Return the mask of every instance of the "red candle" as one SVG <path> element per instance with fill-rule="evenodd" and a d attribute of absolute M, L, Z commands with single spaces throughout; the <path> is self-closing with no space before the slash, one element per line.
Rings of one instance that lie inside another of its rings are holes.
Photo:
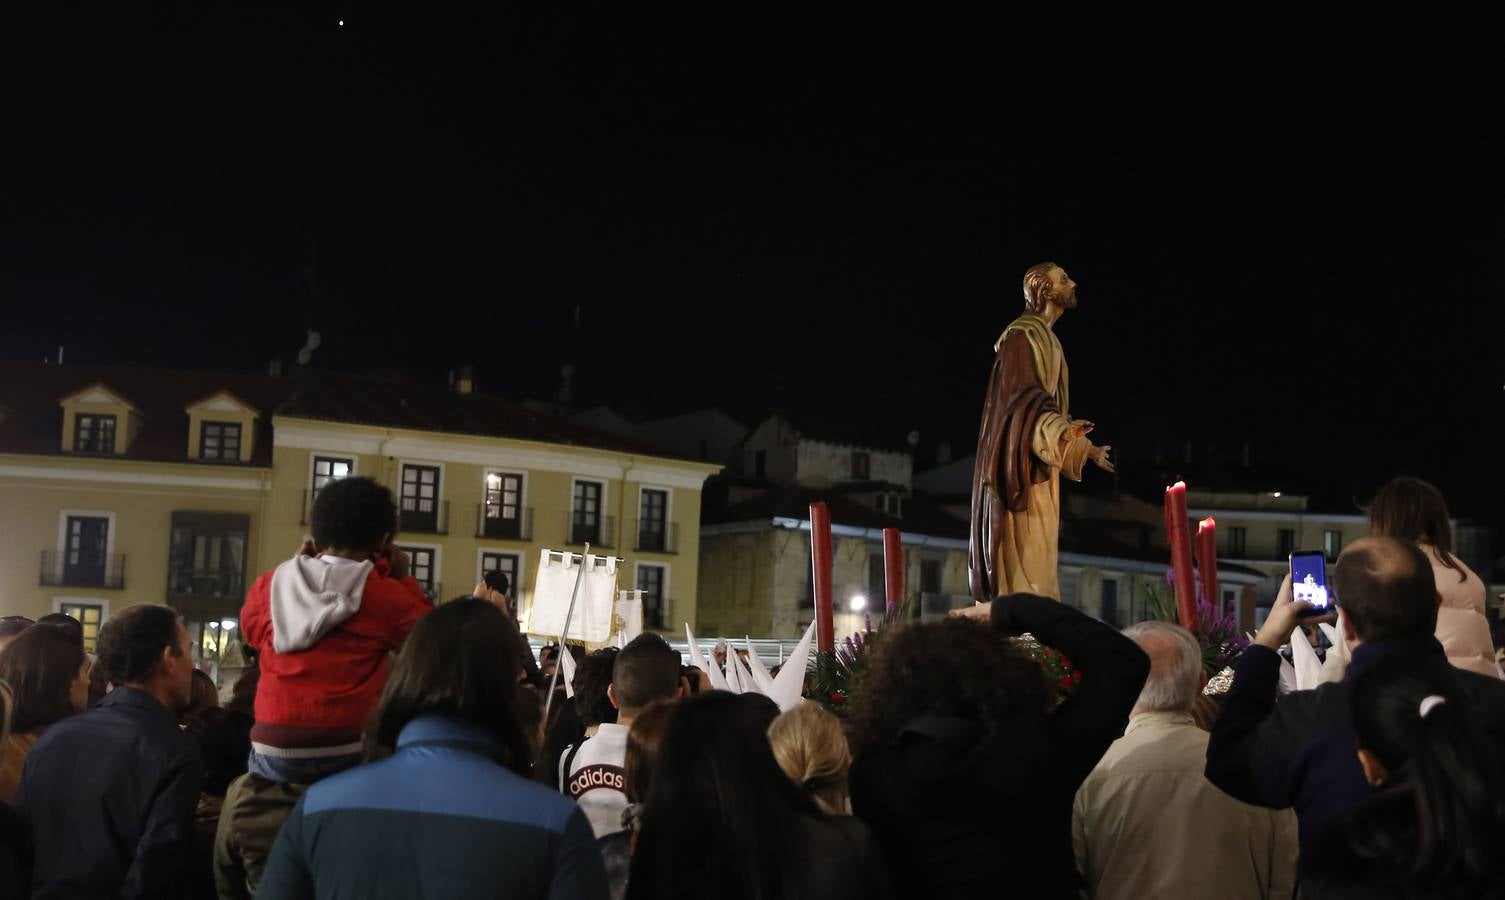
<path fill-rule="evenodd" d="M 824 502 L 816 502 L 809 505 L 811 528 L 812 563 L 812 582 L 816 612 L 817 634 L 817 648 L 821 651 L 832 651 L 834 647 L 834 629 L 832 575 L 833 568 L 830 513 Z"/>
<path fill-rule="evenodd" d="M 1221 614 L 1222 604 L 1217 573 L 1217 556 L 1216 523 L 1212 517 L 1207 517 L 1199 523 L 1196 538 L 1196 563 L 1204 601 Z"/>
<path fill-rule="evenodd" d="M 886 611 L 893 612 L 902 600 L 904 592 L 904 562 L 900 531 L 894 528 L 884 528 L 883 536 L 886 597 Z"/>
<path fill-rule="evenodd" d="M 1180 480 L 1165 491 L 1165 515 L 1167 527 L 1167 537 L 1171 552 L 1171 560 L 1178 615 L 1181 624 L 1190 630 L 1196 631 L 1197 618 L 1195 600 L 1195 583 L 1193 573 L 1186 499 L 1186 484 Z"/>

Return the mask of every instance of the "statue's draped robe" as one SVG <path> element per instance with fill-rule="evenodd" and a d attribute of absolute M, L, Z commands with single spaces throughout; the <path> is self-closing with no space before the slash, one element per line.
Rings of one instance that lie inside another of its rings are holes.
<path fill-rule="evenodd" d="M 1060 510 L 1059 475 L 1079 481 L 1092 443 L 1084 437 L 1073 439 L 1070 434 L 1068 373 L 1061 344 L 1042 318 L 1026 313 L 1007 327 L 995 346 L 996 356 L 982 415 L 971 504 L 970 585 L 974 598 L 983 603 L 1000 595 L 1023 592 L 1059 599 L 1057 560 Z"/>

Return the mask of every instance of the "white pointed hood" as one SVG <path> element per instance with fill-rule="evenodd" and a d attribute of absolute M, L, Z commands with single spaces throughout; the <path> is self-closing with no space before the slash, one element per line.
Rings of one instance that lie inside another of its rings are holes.
<path fill-rule="evenodd" d="M 374 567 L 372 561 L 356 562 L 343 560 L 327 561 L 321 558 L 299 555 L 279 565 L 272 575 L 270 590 L 270 611 L 273 628 L 273 647 L 277 653 L 294 653 L 310 649 L 326 634 L 358 612 L 367 578 Z"/>
<path fill-rule="evenodd" d="M 812 643 L 817 625 L 812 621 L 803 637 L 773 680 L 772 687 L 768 694 L 779 706 L 781 710 L 787 711 L 798 705 L 801 701 L 802 690 Z"/>

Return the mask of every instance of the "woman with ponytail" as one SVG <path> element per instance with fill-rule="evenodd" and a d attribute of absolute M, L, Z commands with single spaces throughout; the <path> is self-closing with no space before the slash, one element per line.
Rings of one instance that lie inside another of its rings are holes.
<path fill-rule="evenodd" d="M 1322 842 L 1303 851 L 1302 894 L 1320 898 L 1425 898 L 1443 900 L 1505 897 L 1505 870 L 1498 858 L 1505 836 L 1505 784 L 1496 742 L 1482 731 L 1467 694 L 1460 689 L 1457 672 L 1441 660 L 1390 657 L 1358 676 L 1352 687 L 1352 716 L 1363 775 L 1378 791 L 1345 825 L 1333 828 Z"/>

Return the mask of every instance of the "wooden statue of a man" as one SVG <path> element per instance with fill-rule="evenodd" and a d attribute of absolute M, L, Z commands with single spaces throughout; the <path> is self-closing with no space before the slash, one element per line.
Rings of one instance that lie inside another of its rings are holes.
<path fill-rule="evenodd" d="M 1114 472 L 1107 446 L 1096 446 L 1085 437 L 1094 427 L 1089 421 L 1069 419 L 1068 371 L 1061 344 L 1053 332 L 1053 324 L 1077 303 L 1075 284 L 1059 266 L 1047 262 L 1031 267 L 1024 276 L 1025 313 L 1006 327 L 994 348 L 996 354 L 982 416 L 972 490 L 969 587 L 977 602 L 988 602 L 998 595 L 1022 592 L 1060 599 L 1057 568 L 1060 509 L 1059 475 L 1079 481 L 1088 459 L 1107 472 Z"/>

